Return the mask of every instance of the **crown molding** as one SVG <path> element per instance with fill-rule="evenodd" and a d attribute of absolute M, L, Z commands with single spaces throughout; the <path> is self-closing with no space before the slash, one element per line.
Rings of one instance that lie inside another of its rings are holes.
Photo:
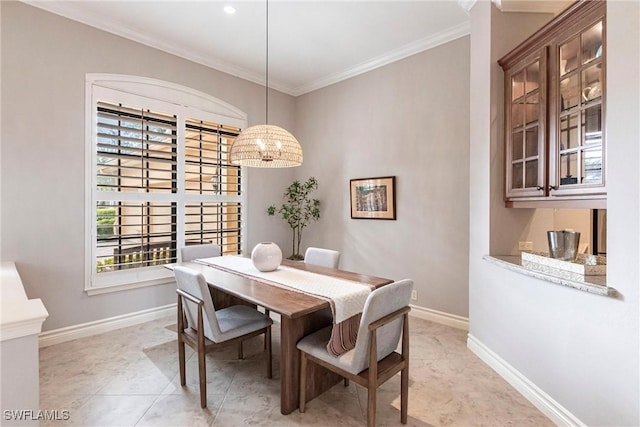
<path fill-rule="evenodd" d="M 458 0 L 458 2 L 459 6 L 463 8 L 468 14 L 476 3 L 478 1 L 477 0 Z"/>
<path fill-rule="evenodd" d="M 571 0 L 493 0 L 497 7 L 503 12 L 535 13 L 551 13 L 556 15 L 564 10 L 575 1 Z"/>
<path fill-rule="evenodd" d="M 200 64 L 263 86 L 266 82 L 264 74 L 259 74 L 228 62 L 216 60 L 173 44 L 161 42 L 131 28 L 113 24 L 108 24 L 92 14 L 80 12 L 66 2 L 56 2 L 21 0 L 22 2 L 49 12 L 90 26 Z M 470 31 L 470 25 L 468 21 L 460 25 L 449 28 L 436 34 L 408 44 L 346 70 L 331 74 L 297 87 L 286 84 L 272 77 L 269 80 L 269 88 L 294 96 L 299 96 L 386 65 L 467 35 Z"/>
<path fill-rule="evenodd" d="M 430 49 L 465 36 L 470 33 L 470 24 L 468 21 L 464 23 L 450 28 L 440 32 L 432 36 L 421 39 L 406 45 L 341 72 L 334 73 L 305 85 L 293 89 L 292 93 L 295 97 L 339 82 L 389 64 L 405 58 Z"/>
<path fill-rule="evenodd" d="M 90 26 L 171 54 L 223 72 L 264 86 L 266 82 L 265 76 L 227 62 L 206 57 L 196 52 L 186 50 L 182 47 L 169 43 L 164 43 L 135 30 L 129 27 L 112 24 L 108 24 L 91 14 L 81 12 L 65 2 L 57 2 L 21 0 L 22 2 L 49 12 Z M 283 92 L 288 93 L 289 87 L 277 81 L 270 79 L 269 87 Z"/>

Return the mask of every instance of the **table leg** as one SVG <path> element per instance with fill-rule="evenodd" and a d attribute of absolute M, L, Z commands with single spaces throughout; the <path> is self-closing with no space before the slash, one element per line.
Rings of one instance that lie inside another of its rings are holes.
<path fill-rule="evenodd" d="M 286 415 L 297 409 L 299 405 L 299 387 L 300 357 L 296 345 L 301 338 L 332 323 L 332 315 L 329 309 L 319 311 L 299 318 L 291 319 L 281 315 L 281 361 L 280 365 L 281 387 L 281 413 Z M 341 377 L 309 361 L 308 368 L 306 401 L 308 401 L 330 388 L 342 380 Z"/>

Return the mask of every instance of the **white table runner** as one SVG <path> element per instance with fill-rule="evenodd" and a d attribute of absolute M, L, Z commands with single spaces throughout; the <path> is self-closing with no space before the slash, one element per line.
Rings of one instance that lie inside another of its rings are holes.
<path fill-rule="evenodd" d="M 368 285 L 352 281 L 319 274 L 281 265 L 277 270 L 270 272 L 262 272 L 256 269 L 249 258 L 238 256 L 223 256 L 210 258 L 196 259 L 200 263 L 239 273 L 246 276 L 250 276 L 263 279 L 306 293 L 329 299 L 333 302 L 334 310 L 334 323 L 339 323 L 350 318 L 355 315 L 362 313 L 367 298 L 372 290 Z"/>

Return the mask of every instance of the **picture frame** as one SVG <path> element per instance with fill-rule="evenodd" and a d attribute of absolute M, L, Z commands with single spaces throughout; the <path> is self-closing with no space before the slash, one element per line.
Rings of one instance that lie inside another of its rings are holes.
<path fill-rule="evenodd" d="M 386 177 L 360 178 L 350 180 L 350 193 L 351 219 L 371 219 L 396 220 L 395 176 L 388 176 Z"/>

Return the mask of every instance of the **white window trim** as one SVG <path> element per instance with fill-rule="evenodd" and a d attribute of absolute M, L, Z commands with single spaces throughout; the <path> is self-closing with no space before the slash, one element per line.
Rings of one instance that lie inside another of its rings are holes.
<path fill-rule="evenodd" d="M 245 129 L 247 122 L 247 115 L 235 107 L 218 99 L 197 90 L 165 81 L 129 75 L 87 73 L 85 80 L 85 170 L 85 214 L 85 271 L 84 290 L 90 295 L 94 295 L 174 282 L 172 273 L 161 266 L 110 273 L 110 278 L 122 276 L 122 282 L 106 283 L 95 280 L 94 250 L 96 246 L 96 226 L 95 203 L 97 199 L 95 153 L 96 112 L 95 105 L 99 94 L 101 100 L 108 100 L 109 95 L 114 95 L 113 102 L 128 102 L 138 103 L 144 98 L 145 107 L 154 108 L 156 104 L 174 104 L 179 117 L 192 117 Z M 242 173 L 242 196 L 230 196 L 225 200 L 241 202 L 243 207 L 241 230 L 241 242 L 246 243 L 247 229 L 247 175 L 244 167 Z M 178 229 L 177 248 L 184 247 L 184 209 L 178 205 L 177 225 Z M 178 148 L 178 186 L 184 186 L 185 170 L 180 166 L 184 161 L 184 149 Z M 165 201 L 173 197 L 166 194 L 150 194 L 149 200 Z M 184 129 L 178 126 L 178 141 L 184 141 Z M 199 196 L 184 195 L 183 200 L 199 200 Z M 118 194 L 120 200 L 128 198 L 126 194 Z M 104 198 L 105 194 L 101 192 L 100 197 Z"/>

